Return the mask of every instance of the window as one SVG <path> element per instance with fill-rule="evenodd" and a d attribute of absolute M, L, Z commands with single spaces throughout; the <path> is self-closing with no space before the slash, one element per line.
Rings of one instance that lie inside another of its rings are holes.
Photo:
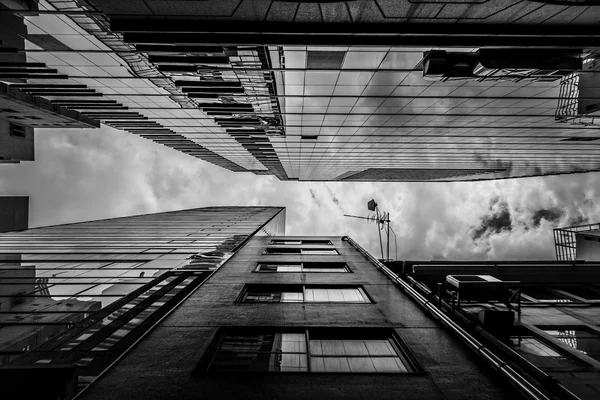
<path fill-rule="evenodd" d="M 335 273 L 344 272 L 351 272 L 345 263 L 339 262 L 338 263 L 334 262 L 329 263 L 327 262 L 312 262 L 310 263 L 259 263 L 256 269 L 257 272 L 303 272 L 307 273 L 320 272 L 331 272 Z"/>
<path fill-rule="evenodd" d="M 318 240 L 314 239 L 308 240 L 282 240 L 274 239 L 276 240 L 271 240 L 270 244 L 273 245 L 332 245 L 332 242 L 329 240 Z"/>
<path fill-rule="evenodd" d="M 540 326 L 539 328 L 559 341 L 564 343 L 571 347 L 588 356 L 600 361 L 600 333 L 594 331 L 585 326 Z"/>
<path fill-rule="evenodd" d="M 200 369 L 216 372 L 230 372 L 245 371 L 268 372 L 359 373 L 402 373 L 417 372 L 419 367 L 397 336 L 389 329 L 355 329 L 349 328 L 339 329 L 333 328 L 321 329 L 317 328 L 293 330 L 238 328 L 225 330 L 216 338 L 214 356 L 204 365 L 200 364 Z"/>
<path fill-rule="evenodd" d="M 330 303 L 372 303 L 363 288 L 356 286 L 314 286 L 292 285 L 265 285 L 257 284 L 255 285 L 246 285 L 239 298 L 239 301 L 247 303 L 271 303 L 288 302 L 319 303 L 323 302 Z"/>
<path fill-rule="evenodd" d="M 574 301 L 567 296 L 561 293 L 546 287 L 540 286 L 535 286 L 522 289 L 522 297 L 526 300 L 537 302 L 550 303 L 571 303 Z"/>
<path fill-rule="evenodd" d="M 13 136 L 24 138 L 26 137 L 26 128 L 23 126 L 14 124 L 10 124 L 10 135 Z"/>
<path fill-rule="evenodd" d="M 584 364 L 574 358 L 569 358 L 563 354 L 562 350 L 549 345 L 538 338 L 533 336 L 531 332 L 520 327 L 522 331 L 521 334 L 511 336 L 512 348 L 533 364 L 545 371 L 556 371 L 579 370 Z"/>
<path fill-rule="evenodd" d="M 339 253 L 334 249 L 318 249 L 320 248 L 312 249 L 290 248 L 267 248 L 264 254 L 272 254 L 279 255 L 290 254 L 313 255 L 338 255 Z"/>

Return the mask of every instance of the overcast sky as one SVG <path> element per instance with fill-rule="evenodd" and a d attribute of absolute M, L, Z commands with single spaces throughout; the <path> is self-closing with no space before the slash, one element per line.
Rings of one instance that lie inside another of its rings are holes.
<path fill-rule="evenodd" d="M 379 258 L 379 242 L 375 225 L 347 218 L 343 214 L 367 215 L 366 202 L 373 197 L 379 202 L 381 209 L 390 212 L 393 227 L 398 236 L 398 259 L 554 259 L 552 232 L 553 227 L 599 221 L 600 173 L 466 183 L 340 183 L 282 182 L 271 176 L 257 176 L 250 173 L 234 173 L 128 133 L 105 127 L 98 130 L 36 129 L 36 162 L 0 166 L 0 195 L 30 195 L 30 227 L 214 205 L 266 205 L 287 207 L 287 235 L 349 235 Z"/>

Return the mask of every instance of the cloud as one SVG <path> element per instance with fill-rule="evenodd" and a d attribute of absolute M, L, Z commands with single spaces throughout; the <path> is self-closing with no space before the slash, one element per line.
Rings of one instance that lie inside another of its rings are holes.
<path fill-rule="evenodd" d="M 559 221 L 562 216 L 563 216 L 564 212 L 559 208 L 555 208 L 543 209 L 544 208 L 536 210 L 533 214 L 532 219 L 532 223 L 534 227 L 538 227 L 543 219 L 547 221 L 552 222 Z"/>
<path fill-rule="evenodd" d="M 510 231 L 512 228 L 510 211 L 507 203 L 498 197 L 491 198 L 490 210 L 491 214 L 483 216 L 478 227 L 474 227 L 471 231 L 471 238 L 475 241 L 485 236 L 489 236 L 493 234 L 497 234 L 503 231 Z"/>
<path fill-rule="evenodd" d="M 378 201 L 381 211 L 388 211 L 397 237 L 398 259 L 554 259 L 552 228 L 600 220 L 600 174 L 596 173 L 477 182 L 438 183 L 430 182 L 384 183 L 352 182 L 304 182 L 280 181 L 273 177 L 231 172 L 128 133 L 104 127 L 98 130 L 39 130 L 36 134 L 36 162 L 0 166 L 0 194 L 5 195 L 30 195 L 30 226 L 37 226 L 215 205 L 279 205 L 287 207 L 287 233 L 294 235 L 349 235 L 376 256 L 381 257 L 379 234 L 376 225 L 365 220 L 349 218 L 343 214 L 369 216 L 366 204 L 372 197 Z M 394 239 L 389 254 L 395 258 Z"/>

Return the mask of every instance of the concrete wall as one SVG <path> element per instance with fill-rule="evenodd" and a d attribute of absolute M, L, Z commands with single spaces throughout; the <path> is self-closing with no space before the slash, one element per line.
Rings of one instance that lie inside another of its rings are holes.
<path fill-rule="evenodd" d="M 26 127 L 26 135 L 23 139 L 23 137 L 12 136 L 10 133 L 10 122 L 0 119 L 0 157 L 5 160 L 24 161 L 33 161 L 35 157 L 34 146 L 34 132 L 32 128 Z"/>
<path fill-rule="evenodd" d="M 582 234 L 576 234 L 576 260 L 596 261 L 600 261 L 600 236 L 596 234 L 592 235 Z"/>
<path fill-rule="evenodd" d="M 29 197 L 25 196 L 14 196 L 10 197 L 8 196 L 4 197 L 0 196 L 0 232 L 5 232 L 17 230 L 23 230 L 28 228 L 29 212 Z"/>
<path fill-rule="evenodd" d="M 517 399 L 516 393 L 502 391 L 500 384 L 490 376 L 487 367 L 479 364 L 479 359 L 463 347 L 461 343 L 429 317 L 368 260 L 341 238 L 329 238 L 341 255 L 313 256 L 287 255 L 262 255 L 266 245 L 273 237 L 255 237 L 248 243 L 126 356 L 83 394 L 82 399 L 195 399 L 199 398 L 290 399 L 365 399 L 370 398 L 393 399 Z M 426 372 L 417 374 L 331 374 L 285 373 L 244 374 L 238 373 L 206 374 L 192 374 L 219 328 L 226 326 L 345 327 L 389 327 L 394 329 L 415 355 Z M 264 303 L 260 304 L 234 303 L 244 285 L 250 283 L 331 284 L 361 284 L 375 303 L 369 304 Z M 345 261 L 353 273 L 263 273 L 253 272 L 260 260 L 300 261 Z"/>

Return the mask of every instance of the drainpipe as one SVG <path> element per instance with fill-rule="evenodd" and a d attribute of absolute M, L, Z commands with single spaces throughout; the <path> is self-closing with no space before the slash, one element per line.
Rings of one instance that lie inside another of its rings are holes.
<path fill-rule="evenodd" d="M 549 400 L 551 399 L 541 392 L 505 362 L 494 354 L 485 346 L 477 340 L 448 317 L 433 304 L 395 274 L 349 237 L 345 236 L 341 239 L 346 241 L 357 250 L 366 257 L 415 301 L 424 308 L 436 319 L 448 328 L 472 350 L 485 360 L 492 369 L 504 377 L 511 385 L 528 398 L 534 400 Z"/>
<path fill-rule="evenodd" d="M 558 395 L 561 399 L 576 400 L 581 400 L 578 396 L 574 394 L 554 378 L 541 370 L 536 366 L 499 340 L 484 329 L 460 313 L 457 313 L 452 315 L 460 320 L 463 324 L 469 326 L 496 349 L 503 353 L 503 355 L 525 370 L 541 383 L 542 387 L 550 393 Z M 406 276 L 406 280 L 412 285 L 418 288 L 428 298 L 432 301 L 438 304 L 440 310 L 444 307 L 447 309 L 451 308 L 439 295 L 437 296 L 427 287 L 423 284 L 410 276 Z"/>

